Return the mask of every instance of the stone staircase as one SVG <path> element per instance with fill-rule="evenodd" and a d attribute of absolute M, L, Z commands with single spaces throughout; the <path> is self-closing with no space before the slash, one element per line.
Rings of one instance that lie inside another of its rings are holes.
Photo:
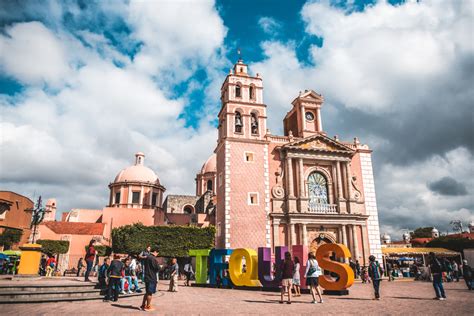
<path fill-rule="evenodd" d="M 0 282 L 0 304 L 10 304 L 41 303 L 67 301 L 101 300 L 104 298 L 105 290 L 96 287 L 96 283 L 72 282 L 58 280 L 54 281 L 43 282 L 39 281 L 32 281 L 27 284 L 24 282 L 17 282 L 13 281 L 7 282 Z M 120 299 L 129 297 L 142 296 L 144 293 L 131 293 L 133 294 L 120 295 Z M 143 288 L 143 284 L 139 286 Z"/>

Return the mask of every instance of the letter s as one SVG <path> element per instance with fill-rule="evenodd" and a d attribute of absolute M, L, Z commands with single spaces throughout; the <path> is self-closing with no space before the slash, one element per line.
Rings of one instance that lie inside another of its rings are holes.
<path fill-rule="evenodd" d="M 342 244 L 324 244 L 319 246 L 316 254 L 316 258 L 320 267 L 327 271 L 333 272 L 339 275 L 339 279 L 335 282 L 330 276 L 322 275 L 319 278 L 319 282 L 322 287 L 327 290 L 343 290 L 349 288 L 354 283 L 354 274 L 349 265 L 331 260 L 329 256 L 334 252 L 337 258 L 348 258 L 352 256 L 348 248 Z"/>

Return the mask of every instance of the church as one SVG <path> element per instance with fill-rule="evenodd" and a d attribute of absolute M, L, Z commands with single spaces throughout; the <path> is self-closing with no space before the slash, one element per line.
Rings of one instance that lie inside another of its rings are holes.
<path fill-rule="evenodd" d="M 365 264 L 371 254 L 381 260 L 380 234 L 371 156 L 372 150 L 355 138 L 351 141 L 343 141 L 337 137 L 330 137 L 324 132 L 321 112 L 324 100 L 321 95 L 311 90 L 299 94 L 292 102 L 292 107 L 283 120 L 284 135 L 272 135 L 267 128 L 267 107 L 263 99 L 263 80 L 259 74 L 250 75 L 246 64 L 240 58 L 221 85 L 221 107 L 218 117 L 218 136 L 216 149 L 196 177 L 196 194 L 202 194 L 206 189 L 216 193 L 215 216 L 214 220 L 217 229 L 216 248 L 233 248 L 246 247 L 250 248 L 301 245 L 307 245 L 310 251 L 314 251 L 321 243 L 343 243 L 350 249 L 353 259 Z"/>

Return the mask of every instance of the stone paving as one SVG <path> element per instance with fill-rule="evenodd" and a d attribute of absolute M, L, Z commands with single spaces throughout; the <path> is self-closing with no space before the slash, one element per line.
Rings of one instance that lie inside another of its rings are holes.
<path fill-rule="evenodd" d="M 445 302 L 432 300 L 434 293 L 431 283 L 423 282 L 391 282 L 383 281 L 381 287 L 382 300 L 378 301 L 372 300 L 372 285 L 357 283 L 351 287 L 349 296 L 324 296 L 324 304 L 310 304 L 311 299 L 309 293 L 293 299 L 293 305 L 279 304 L 279 294 L 271 292 L 217 289 L 209 288 L 187 287 L 181 286 L 178 293 L 167 292 L 167 281 L 160 281 L 159 291 L 154 297 L 154 306 L 157 310 L 152 314 L 161 315 L 224 315 L 275 314 L 306 314 L 319 313 L 332 315 L 351 314 L 392 315 L 396 314 L 411 315 L 474 315 L 474 291 L 468 291 L 464 282 L 454 283 L 445 283 L 445 287 L 448 298 Z M 119 302 L 108 303 L 97 301 L 16 305 L 0 305 L 0 315 L 79 315 L 83 314 L 97 315 L 145 313 L 138 310 L 141 301 L 141 297 L 129 297 L 119 297 Z"/>

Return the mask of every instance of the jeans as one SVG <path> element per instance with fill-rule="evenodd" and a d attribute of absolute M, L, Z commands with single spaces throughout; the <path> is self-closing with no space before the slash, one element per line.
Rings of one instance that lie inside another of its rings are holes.
<path fill-rule="evenodd" d="M 119 296 L 121 279 L 119 278 L 111 278 L 113 277 L 109 278 L 109 283 L 107 291 L 106 299 L 108 300 L 113 299 L 113 301 L 117 301 Z M 112 291 L 113 293 L 113 298 L 112 295 Z"/>
<path fill-rule="evenodd" d="M 92 269 L 93 263 L 93 261 L 86 261 L 87 267 L 85 274 L 85 279 L 86 281 L 89 280 L 89 276 Z"/>
<path fill-rule="evenodd" d="M 380 284 L 381 280 L 375 280 L 374 278 L 373 283 L 374 290 L 375 296 L 375 298 L 380 298 L 380 294 L 379 292 L 380 288 Z"/>
<path fill-rule="evenodd" d="M 121 278 L 121 287 L 122 291 L 125 291 L 125 281 L 127 281 L 129 286 L 128 289 L 129 292 L 131 292 L 132 284 L 133 282 L 134 287 L 134 291 L 137 291 L 139 288 L 138 284 L 138 280 L 137 278 L 133 278 L 130 276 L 126 276 L 123 278 Z"/>
<path fill-rule="evenodd" d="M 436 296 L 438 298 L 446 298 L 442 282 L 442 274 L 440 273 L 434 273 L 433 276 L 433 286 L 435 290 Z"/>

